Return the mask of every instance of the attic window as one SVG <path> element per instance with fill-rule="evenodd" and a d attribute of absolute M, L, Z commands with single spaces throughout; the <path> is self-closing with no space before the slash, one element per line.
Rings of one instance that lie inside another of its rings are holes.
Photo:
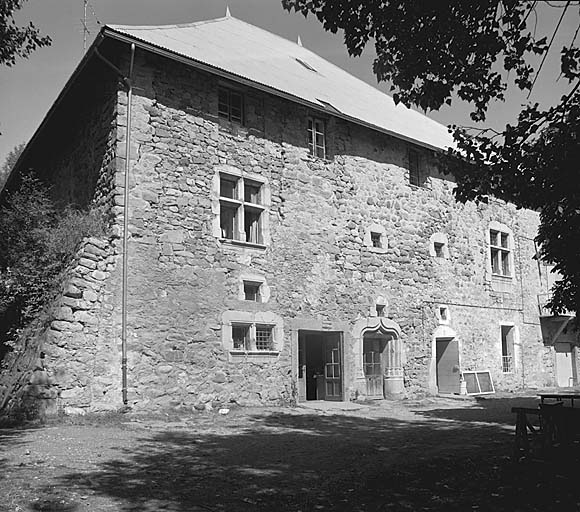
<path fill-rule="evenodd" d="M 322 158 L 326 158 L 325 125 L 323 120 L 315 118 L 308 118 L 308 141 L 309 151 L 311 155 Z"/>
<path fill-rule="evenodd" d="M 310 65 L 306 62 L 298 58 L 295 58 L 296 61 L 304 67 L 310 71 L 317 73 L 317 70 Z"/>
<path fill-rule="evenodd" d="M 223 87 L 218 87 L 218 115 L 220 117 L 239 124 L 243 124 L 243 95 L 239 92 Z"/>
<path fill-rule="evenodd" d="M 414 150 L 408 150 L 409 172 L 409 181 L 411 185 L 417 186 L 421 186 L 421 179 L 420 166 L 419 153 Z"/>

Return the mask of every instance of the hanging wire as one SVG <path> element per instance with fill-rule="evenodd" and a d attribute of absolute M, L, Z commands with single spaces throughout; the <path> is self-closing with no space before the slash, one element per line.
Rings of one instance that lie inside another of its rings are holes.
<path fill-rule="evenodd" d="M 531 86 L 527 96 L 528 100 L 533 90 L 535 84 L 539 76 L 544 63 L 551 48 L 553 42 L 558 31 L 562 21 L 571 2 L 568 0 L 563 10 L 559 20 L 553 33 L 547 48 L 546 52 L 545 52 L 539 67 L 537 71 Z"/>

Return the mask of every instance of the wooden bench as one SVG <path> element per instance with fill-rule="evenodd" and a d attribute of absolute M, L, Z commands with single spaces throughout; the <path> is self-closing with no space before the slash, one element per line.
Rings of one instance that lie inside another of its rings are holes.
<path fill-rule="evenodd" d="M 542 420 L 540 408 L 518 407 L 512 407 L 512 412 L 516 414 L 516 427 L 515 434 L 514 457 L 517 461 L 522 455 L 527 456 L 530 452 L 530 439 L 533 443 L 537 439 L 541 439 L 542 433 Z M 538 425 L 533 425 L 528 415 L 538 417 Z"/>
<path fill-rule="evenodd" d="M 516 426 L 514 452 L 516 460 L 523 456 L 529 455 L 531 446 L 539 446 L 544 456 L 556 446 L 568 446 L 577 436 L 580 432 L 580 408 L 564 407 L 562 401 L 550 404 L 544 403 L 535 408 L 523 407 L 513 407 L 511 412 L 516 413 Z M 530 417 L 537 417 L 537 424 L 533 424 Z"/>

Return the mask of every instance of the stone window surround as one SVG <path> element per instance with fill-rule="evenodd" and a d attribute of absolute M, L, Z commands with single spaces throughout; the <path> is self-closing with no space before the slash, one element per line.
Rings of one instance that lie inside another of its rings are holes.
<path fill-rule="evenodd" d="M 372 252 L 379 253 L 386 253 L 388 249 L 388 240 L 386 234 L 386 230 L 384 226 L 376 222 L 374 222 L 365 228 L 363 239 L 363 246 Z M 372 233 L 376 233 L 380 235 L 381 247 L 374 247 L 372 240 Z"/>
<path fill-rule="evenodd" d="M 513 232 L 508 226 L 497 221 L 491 221 L 488 225 L 485 233 L 486 247 L 486 268 L 487 280 L 492 282 L 492 288 L 496 291 L 504 291 L 505 286 L 511 286 L 515 274 L 514 255 L 514 237 Z M 492 271 L 490 235 L 491 230 L 508 234 L 508 248 L 509 252 L 508 257 L 508 262 L 510 271 L 509 275 L 494 274 Z"/>
<path fill-rule="evenodd" d="M 222 314 L 221 330 L 222 346 L 228 353 L 229 360 L 235 362 L 269 362 L 277 359 L 284 346 L 284 338 L 283 319 L 279 316 L 271 312 L 259 312 L 237 311 L 230 310 Z M 260 325 L 272 326 L 273 350 L 240 350 L 234 349 L 232 334 L 232 325 L 236 324 L 245 324 L 253 326 Z"/>
<path fill-rule="evenodd" d="M 239 278 L 238 295 L 238 299 L 242 301 L 247 302 L 245 296 L 245 291 L 244 287 L 246 282 L 255 283 L 260 285 L 259 294 L 261 299 L 256 303 L 266 303 L 269 301 L 271 293 L 270 287 L 268 285 L 265 277 L 261 275 L 252 273 L 242 273 Z"/>
<path fill-rule="evenodd" d="M 431 235 L 429 241 L 429 252 L 430 256 L 434 258 L 445 259 L 449 259 L 449 255 L 448 238 L 445 233 L 438 232 Z M 442 244 L 442 256 L 438 256 L 436 249 L 435 244 Z"/>
<path fill-rule="evenodd" d="M 263 249 L 270 244 L 269 211 L 271 204 L 271 195 L 269 183 L 267 179 L 261 175 L 254 173 L 250 173 L 230 165 L 222 164 L 214 167 L 214 175 L 212 179 L 211 195 L 212 221 L 212 235 L 222 243 L 243 247 Z M 261 244 L 252 243 L 239 239 L 228 239 L 221 236 L 220 217 L 220 175 L 224 174 L 236 178 L 247 179 L 261 184 L 261 205 L 265 208 L 260 217 L 262 241 Z"/>

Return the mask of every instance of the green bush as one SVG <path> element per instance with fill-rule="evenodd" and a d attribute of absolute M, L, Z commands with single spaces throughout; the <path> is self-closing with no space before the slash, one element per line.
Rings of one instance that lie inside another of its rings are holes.
<path fill-rule="evenodd" d="M 57 208 L 50 195 L 50 189 L 31 174 L 23 176 L 19 188 L 7 195 L 0 212 L 0 326 L 0 339 L 5 345 L 15 338 L 16 331 L 29 324 L 60 290 L 65 270 L 71 262 L 82 239 L 88 236 L 102 236 L 106 233 L 103 213 L 96 209 L 85 211 L 77 210 L 71 207 Z"/>

